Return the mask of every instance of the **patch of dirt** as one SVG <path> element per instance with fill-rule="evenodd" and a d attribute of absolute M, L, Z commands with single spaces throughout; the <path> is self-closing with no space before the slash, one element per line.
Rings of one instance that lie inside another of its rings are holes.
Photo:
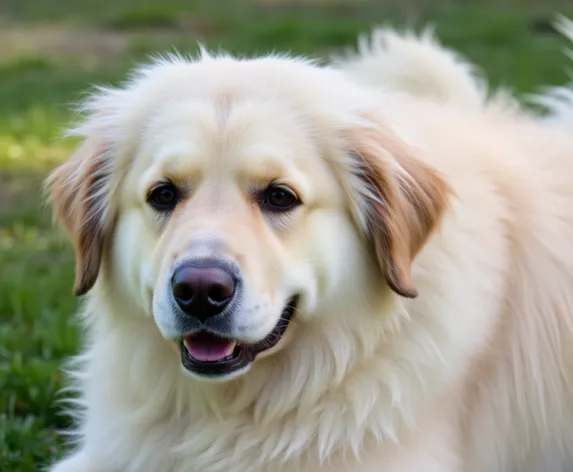
<path fill-rule="evenodd" d="M 129 48 L 130 40 L 128 36 L 119 32 L 101 31 L 96 29 L 72 28 L 60 26 L 30 26 L 22 27 L 6 26 L 0 29 L 0 42 L 3 46 L 0 50 L 0 60 L 7 60 L 11 58 L 26 55 L 36 55 L 52 57 L 76 57 L 86 55 L 94 55 L 100 57 L 116 56 L 126 52 Z"/>
<path fill-rule="evenodd" d="M 38 56 L 56 59 L 79 59 L 94 58 L 103 59 L 121 56 L 129 51 L 135 40 L 144 37 L 146 42 L 161 44 L 168 44 L 177 37 L 200 38 L 217 35 L 223 32 L 220 25 L 190 17 L 179 18 L 173 28 L 134 27 L 114 28 L 102 28 L 59 25 L 20 25 L 0 24 L 0 62 L 23 56 Z"/>

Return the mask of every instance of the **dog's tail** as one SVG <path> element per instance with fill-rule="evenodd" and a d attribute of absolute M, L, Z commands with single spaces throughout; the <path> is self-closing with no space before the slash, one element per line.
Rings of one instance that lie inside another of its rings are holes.
<path fill-rule="evenodd" d="M 367 85 L 398 91 L 442 101 L 453 102 L 462 106 L 479 108 L 484 105 L 487 99 L 487 87 L 479 75 L 476 67 L 451 50 L 441 45 L 429 29 L 419 35 L 409 32 L 398 32 L 389 28 L 377 28 L 369 35 L 364 35 L 358 38 L 358 50 L 332 59 L 333 65 L 344 70 L 354 78 Z"/>
<path fill-rule="evenodd" d="M 571 73 L 571 81 L 569 85 L 556 87 L 547 88 L 540 93 L 531 97 L 531 101 L 545 109 L 548 113 L 543 119 L 548 123 L 552 125 L 573 129 L 573 73 Z M 561 15 L 555 23 L 555 28 L 562 34 L 573 44 L 573 21 Z M 573 61 L 573 49 L 567 49 L 565 52 L 569 59 Z"/>

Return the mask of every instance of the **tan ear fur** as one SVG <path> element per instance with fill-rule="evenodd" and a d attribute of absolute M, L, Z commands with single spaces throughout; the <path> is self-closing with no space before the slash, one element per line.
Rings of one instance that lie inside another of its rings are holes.
<path fill-rule="evenodd" d="M 412 279 L 411 266 L 415 257 L 421 249 L 436 226 L 448 204 L 448 198 L 452 193 L 450 187 L 442 176 L 433 168 L 417 158 L 407 144 L 384 125 L 374 122 L 372 126 L 352 130 L 351 137 L 354 154 L 362 171 L 361 178 L 366 185 L 365 193 L 368 230 L 372 240 L 380 268 L 390 287 L 401 296 L 413 298 L 418 294 Z"/>
<path fill-rule="evenodd" d="M 74 245 L 76 254 L 76 276 L 74 290 L 75 294 L 79 296 L 88 292 L 94 284 L 97 278 L 102 258 L 105 239 L 109 226 L 106 220 L 106 185 L 108 174 L 106 153 L 91 140 L 87 139 L 78 148 L 72 157 L 66 162 L 54 170 L 47 180 L 49 195 L 48 201 L 52 204 L 55 219 L 62 223 Z"/>

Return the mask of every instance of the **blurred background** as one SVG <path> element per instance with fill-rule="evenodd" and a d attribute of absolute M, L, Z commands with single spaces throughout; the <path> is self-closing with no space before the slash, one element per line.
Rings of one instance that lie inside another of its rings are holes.
<path fill-rule="evenodd" d="M 567 45 L 551 26 L 557 12 L 573 17 L 573 1 L 569 0 L 155 0 L 0 0 L 0 472 L 34 472 L 64 452 L 63 441 L 56 431 L 69 426 L 56 403 L 62 383 L 61 359 L 76 351 L 79 342 L 73 314 L 78 302 L 72 297 L 73 265 L 72 252 L 60 233 L 53 228 L 47 209 L 41 204 L 42 181 L 49 169 L 68 156 L 75 143 L 61 139 L 61 131 L 72 118 L 72 106 L 91 85 L 121 81 L 128 69 L 151 54 L 176 49 L 193 54 L 198 39 L 212 49 L 222 49 L 243 54 L 285 50 L 320 57 L 356 45 L 356 35 L 382 23 L 419 29 L 433 23 L 441 40 L 468 56 L 485 71 L 494 85 L 505 85 L 519 94 L 533 92 L 538 85 L 559 84 L 567 81 L 567 64 L 562 49 Z"/>

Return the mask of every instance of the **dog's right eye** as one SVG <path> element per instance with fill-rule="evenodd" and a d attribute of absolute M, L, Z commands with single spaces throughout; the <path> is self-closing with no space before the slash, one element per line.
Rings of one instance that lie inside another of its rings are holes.
<path fill-rule="evenodd" d="M 169 211 L 173 209 L 178 202 L 179 197 L 177 188 L 171 182 L 163 182 L 153 187 L 148 193 L 147 202 L 155 209 L 159 211 Z"/>

